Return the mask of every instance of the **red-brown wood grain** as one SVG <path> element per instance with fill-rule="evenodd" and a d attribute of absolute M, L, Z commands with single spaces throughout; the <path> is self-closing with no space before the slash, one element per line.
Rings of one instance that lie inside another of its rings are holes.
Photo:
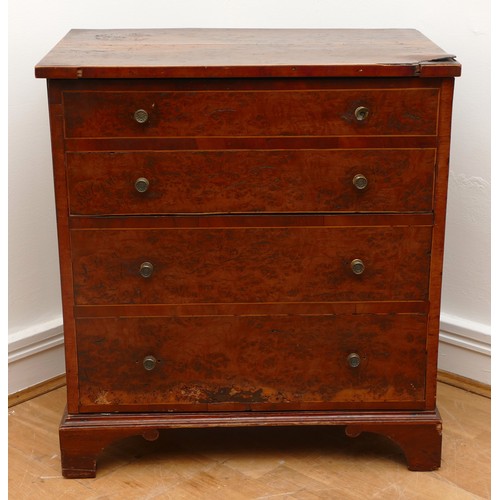
<path fill-rule="evenodd" d="M 73 274 L 76 304 L 125 304 L 245 302 L 314 302 L 388 300 L 423 300 L 427 299 L 432 228 L 425 226 L 395 227 L 295 227 L 178 229 L 120 230 L 72 230 Z M 358 276 L 353 273 L 350 262 L 360 258 L 365 264 L 365 271 Z M 145 261 L 154 266 L 152 277 L 144 278 L 138 272 Z"/>
<path fill-rule="evenodd" d="M 62 106 L 58 104 L 50 104 L 49 110 L 53 168 L 58 241 L 60 278 L 61 285 L 62 307 L 64 330 L 66 381 L 68 391 L 67 406 L 70 411 L 77 412 L 79 404 L 78 385 L 78 367 L 76 361 L 76 329 L 74 319 L 74 297 L 72 267 L 72 258 L 70 242 L 68 198 L 67 197 L 67 183 L 64 152 L 63 125 L 63 113 Z M 50 82 L 48 88 L 50 93 Z"/>
<path fill-rule="evenodd" d="M 118 30 L 71 30 L 66 36 L 35 68 L 35 76 L 45 78 L 152 78 L 178 77 L 182 78 L 201 77 L 291 77 L 312 76 L 316 77 L 423 76 L 460 76 L 460 64 L 453 60 L 454 56 L 444 51 L 419 32 L 411 29 L 278 29 L 122 29 Z"/>
<path fill-rule="evenodd" d="M 460 63 L 415 30 L 159 30 L 73 30 L 36 68 L 36 76 L 51 78 L 48 85 L 59 241 L 68 386 L 68 411 L 60 426 L 62 467 L 65 477 L 94 477 L 96 455 L 110 441 L 135 434 L 154 440 L 160 428 L 259 425 L 345 425 L 348 436 L 378 431 L 401 445 L 411 470 L 431 470 L 440 466 L 441 422 L 435 404 L 439 319 L 453 80 L 460 72 Z M 369 187 L 359 192 L 352 184 L 354 174 L 366 175 Z M 133 188 L 138 177 L 147 177 L 151 184 L 144 194 Z M 364 260 L 365 272 L 355 276 L 349 264 L 356 258 Z M 146 372 L 141 361 L 149 354 L 158 358 L 154 370 Z M 140 277 L 139 268 L 144 261 L 154 265 L 152 277 Z M 347 356 L 355 351 L 362 359 L 358 369 L 347 366 Z M 136 123 L 133 113 L 140 108 L 149 112 L 145 123 Z M 357 120 L 354 111 L 361 105 L 369 110 L 366 119 Z"/>
<path fill-rule="evenodd" d="M 242 303 L 164 304 L 116 304 L 104 306 L 100 305 L 76 305 L 74 309 L 75 316 L 80 318 L 89 317 L 123 317 L 146 316 L 234 316 L 257 315 L 263 316 L 286 315 L 364 314 L 382 314 L 386 313 L 417 314 L 427 314 L 429 309 L 428 300 L 409 300 L 407 301 L 345 301 L 310 303 L 302 302 Z"/>
<path fill-rule="evenodd" d="M 417 148 L 428 149 L 437 147 L 438 141 L 437 136 L 367 136 L 283 137 L 193 137 L 171 138 L 91 138 L 65 139 L 66 152 L 95 152 L 104 151 L 108 152 L 131 151 L 192 151 L 201 150 L 205 151 L 216 150 L 287 150 L 310 149 L 318 150 L 325 149 L 381 149 L 390 150 L 394 149 Z"/>
<path fill-rule="evenodd" d="M 444 255 L 445 226 L 448 184 L 452 110 L 454 79 L 443 79 L 442 99 L 438 124 L 439 130 L 439 143 L 437 159 L 435 197 L 435 218 L 431 258 L 431 272 L 429 286 L 429 294 L 430 304 L 428 328 L 428 351 L 429 351 L 427 384 L 426 391 L 427 398 L 426 407 L 431 410 L 436 404 L 436 394 L 440 321 L 443 259 Z"/>
<path fill-rule="evenodd" d="M 49 102 L 61 104 L 67 92 L 156 92 L 160 93 L 169 92 L 206 92 L 213 91 L 226 92 L 249 91 L 307 91 L 320 90 L 324 91 L 343 90 L 380 90 L 429 89 L 440 90 L 443 80 L 439 78 L 427 78 L 423 79 L 402 77 L 398 78 L 380 76 L 367 78 L 313 78 L 309 77 L 293 78 L 284 77 L 260 78 L 159 78 L 143 79 L 102 79 L 50 80 L 52 90 L 49 94 Z"/>
<path fill-rule="evenodd" d="M 69 414 L 65 412 L 62 419 L 60 429 L 62 473 L 66 478 L 90 478 L 96 476 L 96 462 L 99 453 L 112 442 L 131 436 L 141 436 L 150 441 L 157 439 L 159 435 L 159 430 L 175 428 L 272 426 L 321 425 L 330 425 L 345 426 L 346 435 L 355 438 L 363 432 L 373 432 L 387 436 L 401 447 L 406 457 L 409 470 L 427 471 L 439 468 L 441 460 L 442 423 L 438 410 L 426 411 L 352 411 L 340 410 L 334 411 L 211 412 L 179 413 L 172 412 L 162 413 L 144 413 Z"/>
<path fill-rule="evenodd" d="M 439 89 L 432 89 L 334 90 L 229 91 L 121 92 L 97 92 L 73 91 L 64 93 L 65 125 L 65 134 L 67 138 L 110 137 L 169 137 L 244 136 L 313 136 L 348 135 L 434 135 L 436 131 L 436 120 Z M 138 110 L 145 110 L 149 115 L 147 121 L 138 124 L 133 115 Z M 368 108 L 368 116 L 362 120 L 356 118 L 355 111 L 361 107 Z"/>
<path fill-rule="evenodd" d="M 393 402 L 406 402 L 408 408 L 419 406 L 424 396 L 425 369 L 426 315 L 375 315 L 277 316 L 252 316 L 145 318 L 90 318 L 76 320 L 79 332 L 78 353 L 81 410 L 86 411 L 125 411 L 145 409 L 183 411 L 187 405 L 198 404 L 205 410 L 221 410 L 225 403 L 236 403 L 231 409 L 272 409 L 274 405 L 289 409 L 306 409 L 309 403 L 327 403 L 322 407 L 340 407 L 339 403 L 352 403 L 348 406 L 364 408 L 377 401 L 385 408 Z M 148 371 L 142 366 L 145 356 L 153 356 L 157 361 L 153 370 Z M 347 357 L 352 353 L 358 354 L 362 360 L 357 368 L 349 367 Z"/>
<path fill-rule="evenodd" d="M 435 149 L 368 150 L 345 150 L 303 150 L 271 151 L 267 150 L 180 152 L 104 152 L 68 153 L 66 157 L 70 205 L 70 213 L 79 215 L 150 214 L 224 212 L 229 213 L 254 212 L 394 212 L 431 211 L 434 179 Z M 358 173 L 364 175 L 369 183 L 362 191 L 354 186 L 353 180 Z M 146 178 L 150 183 L 146 192 L 138 192 L 134 183 L 140 178 Z"/>
<path fill-rule="evenodd" d="M 177 214 L 157 216 L 143 216 L 139 217 L 127 216 L 78 216 L 74 215 L 69 217 L 69 226 L 73 229 L 107 229 L 116 228 L 143 229 L 178 228 L 215 228 L 278 227 L 331 227 L 420 226 L 432 226 L 434 219 L 433 213 L 317 213 L 313 214 L 264 214 L 229 214 Z"/>

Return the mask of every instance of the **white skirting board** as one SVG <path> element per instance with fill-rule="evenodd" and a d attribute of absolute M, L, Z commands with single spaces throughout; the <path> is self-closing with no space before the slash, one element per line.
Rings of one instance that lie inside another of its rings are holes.
<path fill-rule="evenodd" d="M 62 318 L 58 317 L 51 321 L 9 335 L 9 353 L 8 357 L 9 367 L 9 394 L 13 394 L 63 374 L 65 372 Z M 491 369 L 491 341 L 490 326 L 475 322 L 459 317 L 442 313 L 439 352 L 439 369 L 490 385 L 491 381 L 490 373 Z"/>
<path fill-rule="evenodd" d="M 9 335 L 8 358 L 8 372 L 9 376 L 8 385 L 8 391 L 10 395 L 56 377 L 65 373 L 64 351 L 63 344 L 63 325 L 62 318 L 58 317 L 50 321 L 36 325 Z"/>
<path fill-rule="evenodd" d="M 441 313 L 438 369 L 453 373 L 491 386 L 491 326 L 485 324 L 468 320 L 464 318 L 445 313 Z"/>

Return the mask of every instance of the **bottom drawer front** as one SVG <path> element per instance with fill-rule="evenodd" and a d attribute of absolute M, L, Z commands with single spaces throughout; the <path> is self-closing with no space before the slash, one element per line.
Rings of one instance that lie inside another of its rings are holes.
<path fill-rule="evenodd" d="M 287 316 L 243 316 L 123 318 L 87 318 L 77 320 L 79 388 L 81 411 L 145 410 L 172 411 L 214 410 L 229 409 L 235 410 L 366 408 L 374 405 L 415 408 L 424 398 L 426 355 L 426 315 L 408 314 L 365 314 L 361 315 Z"/>

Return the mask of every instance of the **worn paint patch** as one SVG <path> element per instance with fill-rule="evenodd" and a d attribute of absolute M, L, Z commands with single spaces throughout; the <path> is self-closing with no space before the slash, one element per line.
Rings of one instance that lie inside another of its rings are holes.
<path fill-rule="evenodd" d="M 102 390 L 96 395 L 95 400 L 95 404 L 103 404 L 108 405 L 106 404 L 111 404 L 111 402 L 108 398 L 108 391 Z"/>
<path fill-rule="evenodd" d="M 244 402 L 259 403 L 266 402 L 267 398 L 264 396 L 262 387 L 256 390 L 245 390 L 233 387 L 221 387 L 213 391 L 206 389 L 204 392 L 206 397 L 199 400 L 203 403 L 226 402 L 239 402 L 246 403 Z"/>

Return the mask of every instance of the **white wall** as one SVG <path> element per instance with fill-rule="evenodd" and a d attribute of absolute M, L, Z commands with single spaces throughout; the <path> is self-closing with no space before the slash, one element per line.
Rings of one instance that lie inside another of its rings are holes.
<path fill-rule="evenodd" d="M 428 0 L 405 2 L 398 0 L 353 0 L 349 1 L 319 0 L 147 0 L 88 0 L 84 2 L 17 0 L 9 4 L 9 319 L 9 359 L 11 368 L 10 393 L 62 372 L 61 313 L 48 121 L 44 80 L 34 80 L 33 67 L 70 28 L 213 27 L 376 28 L 417 28 L 446 51 L 456 54 L 463 65 L 463 76 L 457 80 L 453 129 L 448 225 L 443 291 L 444 330 L 440 361 L 441 367 L 486 382 L 489 375 L 490 318 L 489 314 L 490 260 L 489 250 L 490 136 L 490 41 L 489 2 L 485 0 L 466 1 Z M 465 369 L 457 349 L 469 360 L 471 369 Z M 51 355 L 45 360 L 39 356 L 45 351 Z M 17 373 L 25 373 L 21 381 Z"/>

